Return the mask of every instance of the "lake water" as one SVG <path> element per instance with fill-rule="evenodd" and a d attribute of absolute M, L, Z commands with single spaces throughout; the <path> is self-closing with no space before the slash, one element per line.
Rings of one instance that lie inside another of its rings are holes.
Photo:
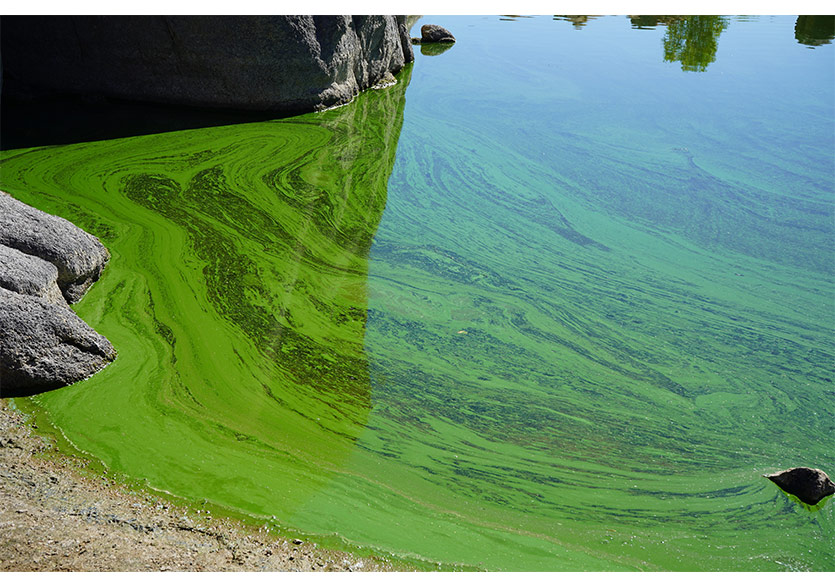
<path fill-rule="evenodd" d="M 114 255 L 106 273 L 75 309 L 118 348 L 119 360 L 88 381 L 17 403 L 42 414 L 78 449 L 150 487 L 312 536 L 321 543 L 348 545 L 440 566 L 500 570 L 835 570 L 835 515 L 831 499 L 811 508 L 784 494 L 761 474 L 803 464 L 835 473 L 834 286 L 835 64 L 830 21 L 777 17 L 441 17 L 420 19 L 448 27 L 459 41 L 442 53 L 424 45 L 394 87 L 366 93 L 344 108 L 294 118 L 0 153 L 0 186 L 26 202 L 70 219 L 101 238 Z"/>

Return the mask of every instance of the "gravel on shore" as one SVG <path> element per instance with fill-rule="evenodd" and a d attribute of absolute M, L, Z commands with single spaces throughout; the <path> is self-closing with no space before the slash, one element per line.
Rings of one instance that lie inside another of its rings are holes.
<path fill-rule="evenodd" d="M 360 557 L 344 552 L 326 550 L 313 543 L 279 536 L 228 518 L 212 517 L 208 511 L 175 504 L 153 494 L 131 488 L 85 470 L 89 464 L 80 458 L 60 453 L 50 440 L 39 435 L 33 425 L 5 399 L 0 399 L 0 571 L 24 572 L 49 571 L 388 571 L 400 569 L 385 559 Z"/>

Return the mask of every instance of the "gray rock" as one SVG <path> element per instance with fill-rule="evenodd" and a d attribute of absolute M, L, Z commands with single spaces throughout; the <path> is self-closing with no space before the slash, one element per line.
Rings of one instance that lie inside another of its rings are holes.
<path fill-rule="evenodd" d="M 55 265 L 58 273 L 57 283 L 67 301 L 72 304 L 81 298 L 93 282 L 98 279 L 110 256 L 106 248 L 94 237 L 63 218 L 47 214 L 16 200 L 7 193 L 0 191 L 0 244 L 32 256 L 38 257 Z"/>
<path fill-rule="evenodd" d="M 815 505 L 824 498 L 835 493 L 835 485 L 823 470 L 804 467 L 797 467 L 764 476 L 773 482 L 784 491 L 795 496 L 808 505 Z"/>
<path fill-rule="evenodd" d="M 20 294 L 33 296 L 42 298 L 49 303 L 57 303 L 61 305 L 67 304 L 57 284 L 58 270 L 54 265 L 46 261 L 0 244 L 0 287 Z"/>
<path fill-rule="evenodd" d="M 51 304 L 40 298 L 0 289 L 0 396 L 7 396 L 13 392 L 36 392 L 61 387 L 87 378 L 105 366 L 116 357 L 116 353 L 109 341 L 93 330 L 67 307 Z"/>
<path fill-rule="evenodd" d="M 88 96 L 212 107 L 286 112 L 290 113 L 317 110 L 349 102 L 360 91 L 377 85 L 386 73 L 397 73 L 413 56 L 410 44 L 403 42 L 404 18 L 392 16 L 14 16 L 0 18 L 0 41 L 2 45 L 4 98 L 23 100 L 33 96 L 66 93 Z"/>
<path fill-rule="evenodd" d="M 456 38 L 446 29 L 438 25 L 426 24 L 421 27 L 421 43 L 441 42 L 446 43 L 454 43 Z"/>
<path fill-rule="evenodd" d="M 409 63 L 414 61 L 414 52 L 409 33 L 409 26 L 405 16 L 396 16 L 400 38 L 400 42 L 403 52 L 405 63 Z"/>
<path fill-rule="evenodd" d="M 116 354 L 110 342 L 93 330 L 71 311 L 66 301 L 76 301 L 100 275 L 110 255 L 98 240 L 64 219 L 47 214 L 14 199 L 7 193 L 0 191 L 0 396 L 43 391 L 64 386 L 91 376 L 115 358 Z"/>

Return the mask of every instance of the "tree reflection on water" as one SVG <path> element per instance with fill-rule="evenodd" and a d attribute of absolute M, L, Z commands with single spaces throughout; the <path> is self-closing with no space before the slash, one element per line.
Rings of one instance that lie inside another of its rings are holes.
<path fill-rule="evenodd" d="M 724 16 L 698 15 L 691 16 L 672 15 L 629 15 L 633 29 L 654 29 L 659 26 L 667 26 L 663 40 L 664 62 L 679 62 L 683 71 L 704 72 L 716 59 L 719 37 L 728 27 L 731 18 Z M 798 42 L 811 48 L 830 43 L 835 37 L 835 16 L 818 16 L 806 15 L 797 17 L 795 28 L 795 37 Z M 592 16 L 562 15 L 554 15 L 552 19 L 571 22 L 576 30 L 580 30 L 596 17 Z"/>
<path fill-rule="evenodd" d="M 715 61 L 719 37 L 723 31 L 727 29 L 728 21 L 726 17 L 718 16 L 699 15 L 695 16 L 674 17 L 667 24 L 667 30 L 663 41 L 665 62 L 680 62 L 683 71 L 705 71 L 708 65 Z"/>
<path fill-rule="evenodd" d="M 828 44 L 835 38 L 835 15 L 802 15 L 797 18 L 795 26 L 795 38 L 800 43 L 812 47 Z"/>

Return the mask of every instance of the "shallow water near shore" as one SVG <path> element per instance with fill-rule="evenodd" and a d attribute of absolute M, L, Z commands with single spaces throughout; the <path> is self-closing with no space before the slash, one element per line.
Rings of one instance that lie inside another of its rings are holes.
<path fill-rule="evenodd" d="M 492 570 L 835 570 L 835 518 L 832 499 L 810 509 L 789 498 L 760 475 L 800 464 L 835 472 L 833 185 L 835 58 L 832 45 L 798 43 L 796 17 L 752 17 L 658 22 L 617 17 L 588 18 L 433 17 L 420 20 L 447 26 L 459 41 L 441 54 L 419 54 L 396 86 L 364 94 L 346 108 L 282 120 L 0 153 L 0 187 L 33 206 L 66 217 L 102 239 L 113 255 L 109 268 L 75 310 L 118 348 L 119 360 L 88 381 L 32 399 L 74 445 L 118 471 L 185 498 L 215 503 L 267 521 L 414 559 Z"/>

